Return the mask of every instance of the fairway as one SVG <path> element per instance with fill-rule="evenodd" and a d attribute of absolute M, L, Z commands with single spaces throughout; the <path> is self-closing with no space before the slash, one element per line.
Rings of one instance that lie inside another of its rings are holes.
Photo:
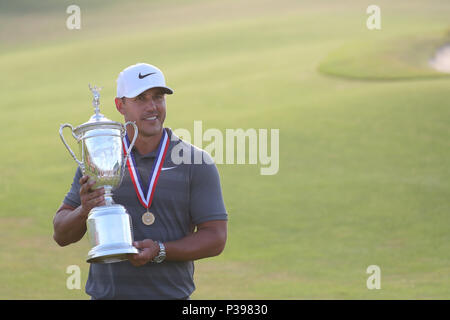
<path fill-rule="evenodd" d="M 176 93 L 167 97 L 166 127 L 193 130 L 195 121 L 202 121 L 204 131 L 212 127 L 224 133 L 226 129 L 279 129 L 279 169 L 276 175 L 260 175 L 261 164 L 218 164 L 229 219 L 227 245 L 221 256 L 195 261 L 196 289 L 191 299 L 450 299 L 450 76 L 431 69 L 427 63 L 434 49 L 448 41 L 450 1 L 376 1 L 381 8 L 382 30 L 367 30 L 366 1 L 255 1 L 96 1 L 79 1 L 82 22 L 80 31 L 66 29 L 68 1 L 42 1 L 39 5 L 20 0 L 0 5 L 0 69 L 3 73 L 1 93 L 0 228 L 0 299 L 90 299 L 84 292 L 89 266 L 84 260 L 90 248 L 87 238 L 62 249 L 54 242 L 52 220 L 71 184 L 77 166 L 57 136 L 61 123 L 76 125 L 86 122 L 93 113 L 88 82 L 101 87 L 100 110 L 108 119 L 124 122 L 114 105 L 118 72 L 137 61 L 153 64 L 164 70 L 167 83 Z M 81 289 L 68 290 L 66 269 L 73 264 L 81 268 Z M 381 271 L 381 289 L 369 290 L 366 285 L 368 266 L 377 265 Z M 74 151 L 78 147 L 66 131 L 66 138 Z"/>

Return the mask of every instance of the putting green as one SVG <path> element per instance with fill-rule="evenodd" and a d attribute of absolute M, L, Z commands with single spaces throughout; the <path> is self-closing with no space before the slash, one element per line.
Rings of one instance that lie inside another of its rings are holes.
<path fill-rule="evenodd" d="M 435 70 L 429 65 L 429 61 L 439 47 L 444 44 L 450 42 L 450 37 L 441 36 L 434 34 L 426 34 L 422 35 L 408 35 L 366 40 L 361 40 L 349 43 L 330 53 L 319 65 L 318 70 L 326 74 L 330 75 L 363 80 L 398 80 L 432 78 L 440 78 L 449 77 L 450 74 L 442 73 Z"/>

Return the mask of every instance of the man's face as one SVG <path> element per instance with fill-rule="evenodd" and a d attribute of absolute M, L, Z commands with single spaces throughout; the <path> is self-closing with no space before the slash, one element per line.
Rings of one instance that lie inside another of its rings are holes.
<path fill-rule="evenodd" d="M 145 91 L 136 97 L 132 98 L 115 98 L 116 106 L 119 112 L 124 115 L 125 121 L 135 121 L 139 131 L 139 135 L 144 136 L 153 136 L 158 134 L 162 131 L 164 122 L 166 115 L 166 111 L 165 96 L 163 90 L 159 88 L 152 88 Z"/>

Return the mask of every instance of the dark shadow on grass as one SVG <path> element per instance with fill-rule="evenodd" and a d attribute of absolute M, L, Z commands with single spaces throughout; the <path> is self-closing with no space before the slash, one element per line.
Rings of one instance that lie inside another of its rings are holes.
<path fill-rule="evenodd" d="M 338 79 L 342 79 L 348 81 L 374 82 L 395 82 L 414 81 L 418 81 L 425 80 L 423 81 L 436 80 L 444 80 L 442 79 L 450 80 L 450 75 L 442 74 L 426 76 L 406 77 L 399 76 L 394 78 L 382 77 L 374 78 L 376 77 L 359 77 L 329 72 L 321 70 L 320 65 L 316 69 L 319 74 L 325 77 L 329 77 Z"/>

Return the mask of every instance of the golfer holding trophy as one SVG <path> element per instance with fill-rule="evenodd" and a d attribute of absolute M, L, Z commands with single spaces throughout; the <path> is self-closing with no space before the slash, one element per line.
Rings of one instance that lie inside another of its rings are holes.
<path fill-rule="evenodd" d="M 82 240 L 87 230 L 90 247 L 87 257 L 90 267 L 86 290 L 92 299 L 189 299 L 195 288 L 193 279 L 194 260 L 216 256 L 223 251 L 226 241 L 228 216 L 224 204 L 218 171 L 209 154 L 176 136 L 170 128 L 162 127 L 166 116 L 166 94 L 172 94 L 173 90 L 166 86 L 164 74 L 156 66 L 140 63 L 125 68 L 119 75 L 117 82 L 116 108 L 124 117 L 124 124 L 110 120 L 100 113 L 100 88 L 89 86 L 93 96 L 94 115 L 86 122 L 74 128 L 69 124 L 62 124 L 59 131 L 62 142 L 78 165 L 71 187 L 54 218 L 54 239 L 62 247 Z M 75 154 L 67 144 L 64 134 L 68 137 L 69 128 L 79 147 L 79 155 Z M 191 161 L 179 163 L 178 159 L 172 159 L 171 152 Z M 202 163 L 194 163 L 194 159 L 203 159 Z"/>

